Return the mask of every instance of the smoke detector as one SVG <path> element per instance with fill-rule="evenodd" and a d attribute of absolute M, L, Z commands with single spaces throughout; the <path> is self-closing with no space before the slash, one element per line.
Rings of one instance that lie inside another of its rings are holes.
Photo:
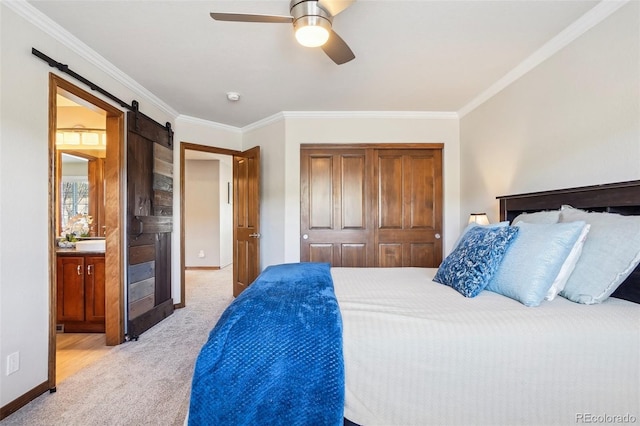
<path fill-rule="evenodd" d="M 226 95 L 228 100 L 234 102 L 238 101 L 240 98 L 240 94 L 237 92 L 227 92 L 227 94 Z"/>

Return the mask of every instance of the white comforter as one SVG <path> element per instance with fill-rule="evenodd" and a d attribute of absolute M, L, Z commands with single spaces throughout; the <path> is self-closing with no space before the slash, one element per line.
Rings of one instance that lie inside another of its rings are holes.
<path fill-rule="evenodd" d="M 362 425 L 533 425 L 586 423 L 597 416 L 634 416 L 640 423 L 640 305 L 611 298 L 601 305 L 580 305 L 559 297 L 538 307 L 528 308 L 518 302 L 488 291 L 472 299 L 465 298 L 453 289 L 431 281 L 436 269 L 412 268 L 333 268 L 332 273 L 343 320 L 346 381 L 345 418 Z"/>

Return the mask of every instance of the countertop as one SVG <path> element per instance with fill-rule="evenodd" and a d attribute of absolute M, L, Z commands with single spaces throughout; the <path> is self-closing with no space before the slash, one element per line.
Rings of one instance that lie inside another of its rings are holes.
<path fill-rule="evenodd" d="M 59 248 L 59 246 L 56 250 L 56 254 L 59 255 L 64 255 L 68 256 L 75 255 L 104 255 L 106 251 L 102 250 L 98 251 L 82 250 L 77 250 L 74 248 Z"/>

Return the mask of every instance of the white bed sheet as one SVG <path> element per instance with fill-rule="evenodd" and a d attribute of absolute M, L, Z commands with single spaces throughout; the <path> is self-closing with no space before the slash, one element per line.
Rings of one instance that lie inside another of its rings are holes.
<path fill-rule="evenodd" d="M 487 291 L 472 299 L 465 298 L 451 288 L 431 281 L 437 269 L 417 268 L 332 268 L 335 290 L 342 313 L 346 385 L 345 418 L 362 425 L 519 425 L 580 424 L 590 416 L 634 416 L 640 423 L 640 305 L 612 298 L 599 305 L 580 305 L 559 297 L 538 307 L 530 308 L 503 296 Z"/>

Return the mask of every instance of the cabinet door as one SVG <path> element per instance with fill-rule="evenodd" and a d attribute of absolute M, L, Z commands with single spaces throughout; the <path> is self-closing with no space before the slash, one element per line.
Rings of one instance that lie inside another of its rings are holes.
<path fill-rule="evenodd" d="M 57 259 L 57 321 L 61 323 L 67 321 L 85 321 L 85 287 L 84 283 L 85 271 L 84 257 L 80 256 L 59 256 Z"/>
<path fill-rule="evenodd" d="M 105 322 L 105 258 L 102 256 L 85 256 L 86 271 L 85 278 L 85 289 L 86 321 L 95 322 Z"/>

